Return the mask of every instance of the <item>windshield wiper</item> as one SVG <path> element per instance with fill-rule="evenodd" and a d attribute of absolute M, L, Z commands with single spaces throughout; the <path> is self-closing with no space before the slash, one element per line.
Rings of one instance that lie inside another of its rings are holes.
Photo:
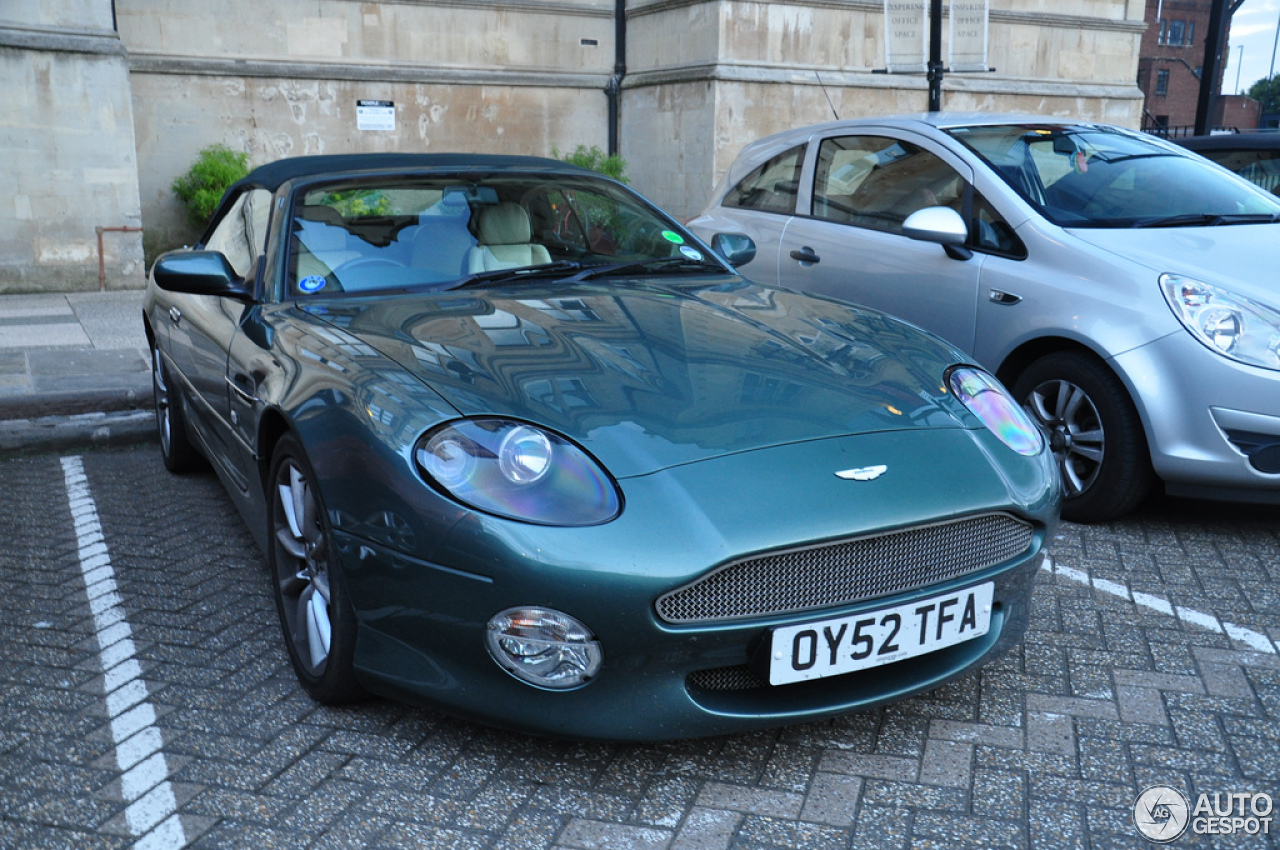
<path fill-rule="evenodd" d="M 1210 213 L 1190 213 L 1169 216 L 1155 217 L 1133 220 L 1128 226 L 1137 228 L 1195 226 L 1212 226 L 1257 223 L 1272 223 L 1280 221 L 1280 214 L 1258 213 L 1220 214 Z"/>
<path fill-rule="evenodd" d="M 569 271 L 576 271 L 583 268 L 582 263 L 575 261 L 558 261 L 548 264 L 486 271 L 474 273 L 461 278 L 445 288 L 451 290 L 480 284 L 512 281 L 527 278 L 535 278 L 550 275 L 559 275 Z"/>
<path fill-rule="evenodd" d="M 651 271 L 659 269 L 713 269 L 719 272 L 724 272 L 723 266 L 706 258 L 697 260 L 683 256 L 675 256 L 620 263 L 588 266 L 567 281 L 578 282 L 605 275 L 623 274 L 639 271 Z"/>

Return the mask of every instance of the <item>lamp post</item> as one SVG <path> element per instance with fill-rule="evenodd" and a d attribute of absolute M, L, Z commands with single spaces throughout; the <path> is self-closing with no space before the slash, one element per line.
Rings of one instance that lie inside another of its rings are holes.
<path fill-rule="evenodd" d="M 1271 93 L 1274 81 L 1277 45 L 1280 45 L 1280 18 L 1278 18 L 1275 40 L 1273 42 L 1273 52 L 1266 86 L 1262 111 L 1264 115 L 1268 113 L 1271 99 Z"/>
<path fill-rule="evenodd" d="M 1239 51 L 1237 59 L 1237 86 L 1236 84 L 1237 94 L 1243 94 L 1240 85 L 1240 81 L 1243 59 L 1243 54 L 1245 45 L 1242 44 L 1237 46 Z"/>

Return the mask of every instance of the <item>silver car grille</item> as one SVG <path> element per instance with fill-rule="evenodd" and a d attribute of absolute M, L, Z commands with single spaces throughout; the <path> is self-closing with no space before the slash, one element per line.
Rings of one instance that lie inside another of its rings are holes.
<path fill-rule="evenodd" d="M 838 606 L 952 579 L 1001 563 L 1026 551 L 1032 542 L 1033 526 L 1008 514 L 994 513 L 787 551 L 777 552 L 728 564 L 685 586 L 659 597 L 656 611 L 663 621 L 675 624 L 719 622 Z"/>

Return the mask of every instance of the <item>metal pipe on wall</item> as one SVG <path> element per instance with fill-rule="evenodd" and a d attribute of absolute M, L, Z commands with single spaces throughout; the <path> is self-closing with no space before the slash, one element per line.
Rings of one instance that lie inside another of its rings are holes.
<path fill-rule="evenodd" d="M 615 61 L 613 73 L 605 89 L 608 101 L 608 135 L 607 152 L 610 156 L 619 154 L 620 94 L 622 81 L 626 73 L 626 0 L 615 0 Z"/>

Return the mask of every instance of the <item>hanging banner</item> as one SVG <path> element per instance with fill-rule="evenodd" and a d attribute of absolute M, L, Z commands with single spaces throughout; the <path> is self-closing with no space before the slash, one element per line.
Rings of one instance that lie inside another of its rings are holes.
<path fill-rule="evenodd" d="M 988 37 L 989 0 L 953 0 L 950 4 L 949 70 L 953 72 L 985 72 L 989 70 L 987 53 Z"/>
<path fill-rule="evenodd" d="M 889 73 L 927 73 L 928 51 L 927 43 L 929 24 L 928 9 L 930 0 L 885 0 L 885 30 L 886 67 Z"/>

